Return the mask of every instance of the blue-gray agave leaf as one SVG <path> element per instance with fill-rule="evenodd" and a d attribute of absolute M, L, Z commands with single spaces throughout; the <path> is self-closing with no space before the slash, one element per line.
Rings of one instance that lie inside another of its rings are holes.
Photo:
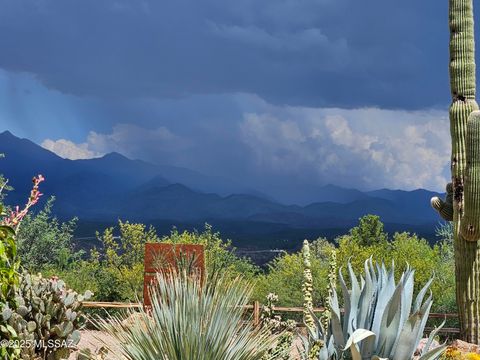
<path fill-rule="evenodd" d="M 338 353 L 341 357 L 343 349 L 348 348 L 351 353 L 348 357 L 363 359 L 381 359 L 400 360 L 411 359 L 423 333 L 432 303 L 432 294 L 424 301 L 425 296 L 432 282 L 431 278 L 418 294 L 414 302 L 414 271 L 409 266 L 396 283 L 394 275 L 394 269 L 387 270 L 384 264 L 375 264 L 369 259 L 364 263 L 365 277 L 360 276 L 360 285 L 349 261 L 348 268 L 351 285 L 350 291 L 347 286 L 341 270 L 339 276 L 345 310 L 342 321 L 336 292 L 334 290 L 330 300 L 332 305 L 332 316 L 330 326 Z M 427 348 L 421 356 L 425 356 L 424 360 L 437 359 L 445 348 L 429 349 L 432 340 L 438 330 L 432 333 Z M 357 336 L 352 338 L 353 334 Z"/>

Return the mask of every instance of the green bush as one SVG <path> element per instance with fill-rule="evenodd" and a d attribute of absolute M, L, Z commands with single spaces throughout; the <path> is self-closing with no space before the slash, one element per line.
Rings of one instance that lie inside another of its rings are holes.
<path fill-rule="evenodd" d="M 260 270 L 247 259 L 237 257 L 234 253 L 229 240 L 225 241 L 206 224 L 204 232 L 192 231 L 185 231 L 180 233 L 175 228 L 170 235 L 159 238 L 153 226 L 148 228 L 145 225 L 119 221 L 118 228 L 108 228 L 102 233 L 97 233 L 97 238 L 101 244 L 99 249 L 93 249 L 86 259 L 78 261 L 73 265 L 66 268 L 54 267 L 48 267 L 43 272 L 49 275 L 56 275 L 63 279 L 74 289 L 81 292 L 88 289 L 94 291 L 96 300 L 103 301 L 135 301 L 143 298 L 144 247 L 146 243 L 162 242 L 176 244 L 200 244 L 205 246 L 205 253 L 206 271 L 211 278 L 220 275 L 234 278 L 240 275 L 251 281 Z"/>
<path fill-rule="evenodd" d="M 431 276 L 435 276 L 431 288 L 435 301 L 433 310 L 437 312 L 456 312 L 453 248 L 452 243 L 447 240 L 442 240 L 437 244 L 432 246 L 424 239 L 406 232 L 396 233 L 388 240 L 372 241 L 367 245 L 351 231 L 349 235 L 342 236 L 337 239 L 338 248 L 337 257 L 339 266 L 345 268 L 349 259 L 355 272 L 363 272 L 365 260 L 372 257 L 378 261 L 388 264 L 395 263 L 395 274 L 397 279 L 409 266 L 416 270 L 415 292 L 419 290 L 419 285 L 427 282 Z"/>
<path fill-rule="evenodd" d="M 18 252 L 23 268 L 31 272 L 41 272 L 47 269 L 52 268 L 59 270 L 64 270 L 75 264 L 82 257 L 83 251 L 74 251 L 73 235 L 76 225 L 77 220 L 73 219 L 67 222 L 61 222 L 51 214 L 55 198 L 51 197 L 47 202 L 43 210 L 36 214 L 27 214 L 22 221 L 22 225 L 18 229 L 17 236 Z"/>
<path fill-rule="evenodd" d="M 301 306 L 303 303 L 302 284 L 303 278 L 303 260 L 301 252 L 290 254 L 285 254 L 275 259 L 269 264 L 265 273 L 258 276 L 253 296 L 253 300 L 262 301 L 269 293 L 274 292 L 279 296 L 279 306 Z M 319 239 L 311 244 L 311 268 L 313 279 L 313 296 L 314 306 L 318 306 L 323 305 L 328 294 L 328 286 L 329 258 L 333 245 L 329 244 L 325 239 Z"/>
<path fill-rule="evenodd" d="M 185 231 L 180 233 L 177 229 L 173 229 L 169 235 L 162 238 L 161 242 L 176 244 L 194 244 L 203 245 L 205 250 L 205 267 L 208 274 L 212 278 L 219 274 L 226 274 L 232 278 L 234 278 L 240 275 L 245 279 L 251 280 L 258 274 L 259 270 L 248 258 L 241 258 L 235 255 L 235 249 L 232 245 L 230 240 L 223 240 L 218 232 L 213 232 L 212 228 L 209 224 L 205 224 L 204 232 L 192 231 Z"/>

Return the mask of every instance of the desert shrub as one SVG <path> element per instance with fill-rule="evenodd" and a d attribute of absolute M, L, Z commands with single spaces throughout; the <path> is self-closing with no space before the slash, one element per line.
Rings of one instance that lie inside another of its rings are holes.
<path fill-rule="evenodd" d="M 90 291 L 86 291 L 84 295 L 79 295 L 74 291 L 67 289 L 64 282 L 55 278 L 51 279 L 44 278 L 40 275 L 31 275 L 25 272 L 21 277 L 20 283 L 15 292 L 15 308 L 5 307 L 2 312 L 2 321 L 13 328 L 21 345 L 20 358 L 27 360 L 36 358 L 51 359 L 67 359 L 71 350 L 80 340 L 81 311 L 82 301 L 87 300 L 92 295 Z"/>
<path fill-rule="evenodd" d="M 27 214 L 22 221 L 22 225 L 19 229 L 17 234 L 18 254 L 21 260 L 22 267 L 32 272 L 39 272 L 49 269 L 64 270 L 77 262 L 81 257 L 83 252 L 74 250 L 73 235 L 76 225 L 76 218 L 66 222 L 62 222 L 52 215 L 52 210 L 55 198 L 51 197 L 47 202 L 44 208 L 36 214 Z"/>
<path fill-rule="evenodd" d="M 435 276 L 431 288 L 435 301 L 433 310 L 440 312 L 456 312 L 455 297 L 454 264 L 452 243 L 444 239 L 440 239 L 439 243 L 432 246 L 426 240 L 408 232 L 396 233 L 389 238 L 387 234 L 379 235 L 375 230 L 375 241 L 366 241 L 355 234 L 362 233 L 369 233 L 368 229 L 354 231 L 353 228 L 348 235 L 341 236 L 335 240 L 338 246 L 337 259 L 339 266 L 345 268 L 349 259 L 355 272 L 363 272 L 365 260 L 371 257 L 388 265 L 393 262 L 395 266 L 395 274 L 397 279 L 408 266 L 416 270 L 416 277 L 415 290 L 418 291 L 420 284 L 426 283 L 430 277 Z M 383 225 L 375 224 L 371 222 L 363 222 L 361 220 L 358 227 L 367 226 L 371 229 L 383 228 Z M 376 221 L 381 222 L 377 217 Z"/>
<path fill-rule="evenodd" d="M 64 267 L 48 267 L 43 271 L 47 276 L 55 275 L 65 280 L 70 287 L 80 292 L 90 290 L 94 292 L 96 300 L 105 301 L 135 301 L 142 298 L 143 286 L 143 271 L 144 245 L 148 242 L 158 242 L 159 240 L 153 227 L 148 228 L 142 224 L 118 221 L 118 236 L 115 235 L 115 227 L 107 228 L 101 233 L 97 233 L 97 238 L 100 243 L 100 249 L 94 248 L 84 260 L 79 260 L 72 266 Z"/>
<path fill-rule="evenodd" d="M 101 244 L 98 249 L 93 249 L 85 260 L 77 261 L 75 265 L 65 269 L 57 268 L 50 268 L 43 272 L 49 275 L 57 275 L 63 279 L 74 289 L 78 291 L 93 290 L 96 300 L 105 301 L 135 301 L 143 298 L 144 243 L 163 242 L 177 244 L 200 244 L 205 246 L 206 271 L 211 278 L 218 275 L 234 278 L 241 274 L 245 279 L 252 280 L 259 269 L 247 259 L 237 257 L 234 253 L 229 240 L 223 240 L 219 233 L 213 232 L 211 226 L 206 225 L 204 232 L 192 231 L 179 232 L 175 229 L 167 236 L 159 238 L 154 228 L 139 224 L 119 221 L 118 228 L 108 228 L 102 233 L 97 233 L 97 238 Z"/>
<path fill-rule="evenodd" d="M 257 276 L 256 286 L 253 296 L 253 300 L 262 301 L 269 293 L 274 292 L 279 296 L 279 306 L 300 306 L 303 302 L 302 286 L 303 276 L 303 260 L 301 252 L 297 252 L 292 254 L 285 254 L 276 258 L 268 264 L 266 272 Z M 334 246 L 322 239 L 313 242 L 311 262 L 311 269 L 313 280 L 313 294 L 314 306 L 318 306 L 323 305 L 328 293 L 328 289 L 329 253 Z"/>
<path fill-rule="evenodd" d="M 431 289 L 436 300 L 433 305 L 433 312 L 456 312 L 453 247 L 451 233 L 448 223 L 439 227 L 437 244 L 432 246 L 426 240 L 419 237 L 405 232 L 395 234 L 391 236 L 384 232 L 383 225 L 378 217 L 368 216 L 359 220 L 359 224 L 346 235 L 340 236 L 335 240 L 337 248 L 337 257 L 336 261 L 339 268 L 345 269 L 349 259 L 355 272 L 363 272 L 365 261 L 371 257 L 389 266 L 394 261 L 396 278 L 409 266 L 416 269 L 415 291 L 419 290 L 419 285 L 427 282 L 433 274 L 434 278 Z M 253 300 L 263 301 L 266 295 L 271 292 L 278 293 L 280 306 L 300 306 L 303 302 L 301 288 L 303 271 L 301 253 L 289 254 L 285 253 L 267 265 L 266 271 L 258 275 Z M 320 238 L 310 244 L 311 260 L 311 266 L 313 277 L 313 296 L 314 306 L 323 306 L 328 296 L 328 271 L 331 251 L 335 246 L 324 238 Z"/>
<path fill-rule="evenodd" d="M 143 286 L 143 275 L 144 247 L 146 243 L 154 243 L 160 241 L 153 226 L 147 228 L 145 224 L 132 223 L 119 221 L 118 225 L 119 231 L 119 236 L 114 236 L 114 228 L 108 228 L 101 234 L 97 233 L 97 237 L 102 245 L 102 253 L 95 249 L 92 250 L 90 260 L 98 283 L 99 298 L 103 300 L 134 300 L 142 298 Z"/>
<path fill-rule="evenodd" d="M 158 274 L 156 284 L 151 290 L 152 306 L 151 312 L 132 313 L 130 318 L 115 317 L 104 320 L 98 318 L 98 326 L 117 340 L 119 348 L 109 348 L 109 352 L 117 358 L 136 359 L 193 360 L 200 359 L 211 360 L 261 360 L 268 350 L 274 346 L 276 339 L 263 327 L 254 328 L 250 321 L 246 325 L 243 320 L 243 306 L 248 303 L 251 287 L 245 287 L 245 282 L 238 279 L 217 278 L 214 286 L 206 285 L 202 285 L 199 280 L 179 274 L 165 275 Z"/>
<path fill-rule="evenodd" d="M 9 306 L 14 306 L 14 288 L 18 281 L 18 276 L 19 262 L 16 253 L 15 230 L 7 225 L 0 225 L 0 310 L 2 311 Z M 0 347 L 0 357 L 7 359 L 15 359 L 20 349 L 2 345 Z M 15 339 L 15 334 L 14 329 L 6 325 L 4 321 L 0 321 L 0 339 Z M 6 216 L 3 206 L 0 203 L 0 216 Z"/>
<path fill-rule="evenodd" d="M 176 244 L 194 244 L 203 245 L 205 250 L 205 268 L 210 277 L 214 277 L 218 274 L 226 274 L 231 277 L 234 278 L 240 275 L 245 279 L 252 279 L 260 271 L 248 258 L 241 258 L 235 255 L 235 249 L 228 238 L 227 240 L 222 239 L 219 232 L 214 232 L 209 224 L 205 224 L 204 232 L 194 231 L 186 231 L 180 232 L 176 229 L 172 229 L 170 235 L 162 237 L 161 242 Z"/>
<path fill-rule="evenodd" d="M 262 360 L 289 360 L 291 357 L 292 344 L 294 339 L 296 324 L 296 322 L 292 320 L 288 320 L 284 321 L 281 316 L 276 312 L 275 308 L 278 301 L 278 296 L 274 293 L 269 293 L 265 299 L 265 303 L 262 307 L 261 312 L 261 325 L 267 328 L 270 333 L 278 335 L 278 340 L 274 347 L 268 350 L 268 351 L 264 356 Z"/>
<path fill-rule="evenodd" d="M 59 269 L 51 268 L 43 273 L 46 277 L 57 276 L 66 282 L 69 287 L 80 293 L 90 290 L 95 294 L 95 299 L 101 301 L 121 301 L 125 299 L 124 290 L 121 285 L 120 280 L 116 279 L 107 269 L 103 269 L 99 261 L 90 259 L 79 261 L 73 266 L 66 269 Z"/>

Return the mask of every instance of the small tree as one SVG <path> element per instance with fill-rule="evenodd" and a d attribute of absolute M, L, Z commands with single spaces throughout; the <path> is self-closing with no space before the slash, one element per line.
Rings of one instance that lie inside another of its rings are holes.
<path fill-rule="evenodd" d="M 359 220 L 359 225 L 355 227 L 350 230 L 350 235 L 362 246 L 369 246 L 374 244 L 378 244 L 386 242 L 388 237 L 387 233 L 384 232 L 384 224 L 380 221 L 380 217 L 376 215 L 369 215 L 362 216 Z"/>

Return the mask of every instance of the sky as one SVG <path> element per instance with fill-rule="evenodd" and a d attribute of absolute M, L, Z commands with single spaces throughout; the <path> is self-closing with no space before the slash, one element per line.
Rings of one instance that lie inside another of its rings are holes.
<path fill-rule="evenodd" d="M 63 157 L 73 159 L 97 157 L 115 150 L 130 158 L 183 167 L 244 182 L 247 186 L 264 189 L 277 180 L 292 187 L 332 184 L 365 190 L 382 188 L 443 190 L 449 174 L 450 141 L 448 119 L 449 92 L 448 69 L 448 2 L 435 0 L 143 0 L 0 0 L 0 130 L 9 130 L 17 136 L 28 138 Z"/>

